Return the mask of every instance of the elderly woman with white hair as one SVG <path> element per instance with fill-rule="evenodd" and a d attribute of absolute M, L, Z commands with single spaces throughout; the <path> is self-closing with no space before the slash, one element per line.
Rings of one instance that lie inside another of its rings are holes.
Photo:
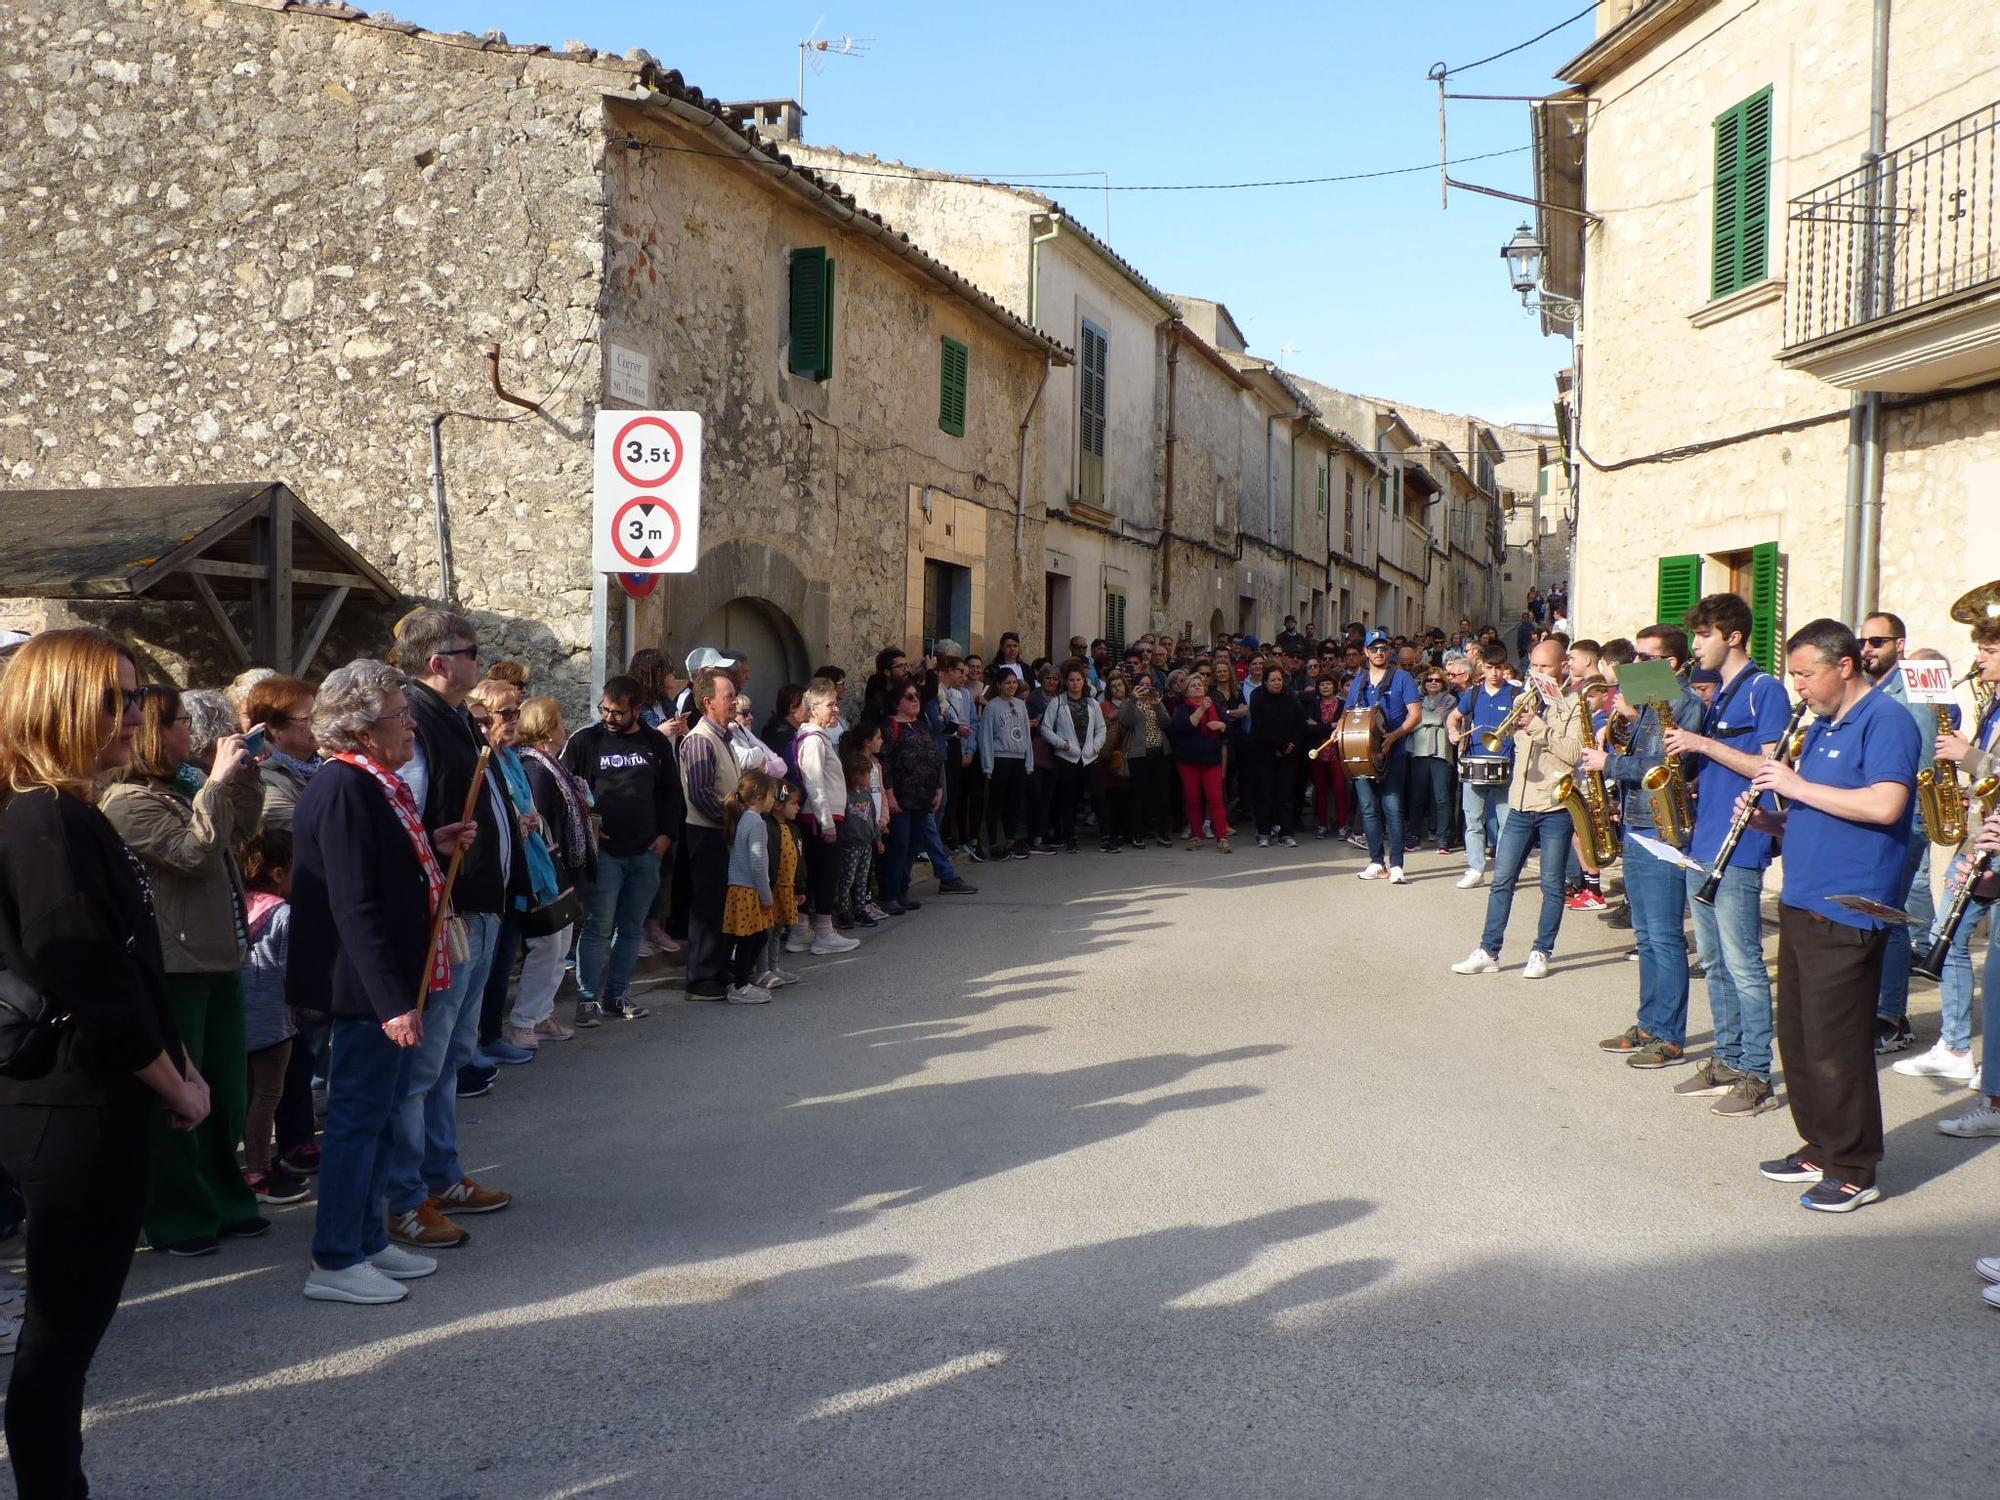
<path fill-rule="evenodd" d="M 846 816 L 847 790 L 835 739 L 839 711 L 838 690 L 830 678 L 814 678 L 803 692 L 805 719 L 794 740 L 794 757 L 804 798 L 800 821 L 813 925 L 808 950 L 816 954 L 840 953 L 858 946 L 858 940 L 841 936 L 833 929 L 839 871 L 838 824 Z"/>
<path fill-rule="evenodd" d="M 415 736 L 402 673 L 380 661 L 362 659 L 328 674 L 315 701 L 312 729 L 328 760 L 308 783 L 295 808 L 291 949 L 286 996 L 295 1008 L 331 1013 L 333 1030 L 316 1222 L 306 1297 L 361 1305 L 394 1302 L 408 1294 L 402 1282 L 433 1273 L 437 1262 L 388 1241 L 385 1186 L 396 1112 L 408 1093 L 411 1068 L 424 1034 L 424 1001 L 451 984 L 446 943 L 433 950 L 430 938 L 445 898 L 439 857 L 474 838 L 476 825 L 456 822 L 425 834 L 420 809 L 396 770 L 411 759 Z"/>

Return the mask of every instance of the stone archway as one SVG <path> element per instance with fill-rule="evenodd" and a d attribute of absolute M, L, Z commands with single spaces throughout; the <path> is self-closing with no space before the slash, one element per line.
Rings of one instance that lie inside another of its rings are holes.
<path fill-rule="evenodd" d="M 703 620 L 696 634 L 697 644 L 717 647 L 744 659 L 751 669 L 747 688 L 759 726 L 775 704 L 777 690 L 788 682 L 805 686 L 816 663 L 808 657 L 803 639 L 792 619 L 764 600 L 741 596 L 722 605 Z"/>
<path fill-rule="evenodd" d="M 695 573 L 666 579 L 664 619 L 658 634 L 670 657 L 680 660 L 699 645 L 741 651 L 752 664 L 750 691 L 760 717 L 771 705 L 777 688 L 789 681 L 803 684 L 814 667 L 830 658 L 829 588 L 826 582 L 809 579 L 783 550 L 762 541 L 734 538 L 704 550 Z"/>

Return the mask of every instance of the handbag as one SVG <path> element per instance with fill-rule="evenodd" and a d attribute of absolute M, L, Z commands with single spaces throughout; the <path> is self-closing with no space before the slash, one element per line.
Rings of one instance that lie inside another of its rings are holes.
<path fill-rule="evenodd" d="M 68 1013 L 58 1013 L 45 995 L 11 971 L 0 968 L 0 1076 L 22 1080 L 43 1077 L 55 1065 L 63 1032 L 70 1020 Z"/>
<path fill-rule="evenodd" d="M 582 919 L 582 907 L 572 888 L 566 886 L 548 901 L 525 911 L 520 918 L 520 929 L 524 936 L 531 939 L 549 936 L 562 931 Z"/>

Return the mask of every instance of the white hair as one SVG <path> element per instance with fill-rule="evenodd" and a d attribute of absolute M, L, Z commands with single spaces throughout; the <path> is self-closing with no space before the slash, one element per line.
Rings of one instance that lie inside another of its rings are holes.
<path fill-rule="evenodd" d="M 406 674 L 381 660 L 363 658 L 331 671 L 319 688 L 312 714 L 312 726 L 317 744 L 333 751 L 361 750 L 364 736 L 385 714 L 385 706 L 390 693 L 402 690 L 409 680 Z"/>

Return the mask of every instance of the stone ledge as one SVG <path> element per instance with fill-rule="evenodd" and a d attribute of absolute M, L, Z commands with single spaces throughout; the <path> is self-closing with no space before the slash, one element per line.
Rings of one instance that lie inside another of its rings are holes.
<path fill-rule="evenodd" d="M 1706 328 L 1754 308 L 1779 300 L 1783 295 L 1786 285 L 1784 277 L 1772 277 L 1714 301 L 1686 316 L 1694 328 Z"/>

